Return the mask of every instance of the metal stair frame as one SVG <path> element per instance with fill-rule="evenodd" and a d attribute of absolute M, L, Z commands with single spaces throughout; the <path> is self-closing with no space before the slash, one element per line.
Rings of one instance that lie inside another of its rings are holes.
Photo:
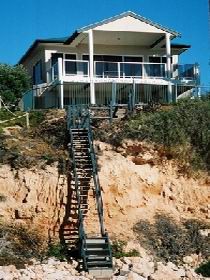
<path fill-rule="evenodd" d="M 80 254 L 83 260 L 83 266 L 86 271 L 94 271 L 100 274 L 102 270 L 111 271 L 113 266 L 112 261 L 112 253 L 108 235 L 104 227 L 104 222 L 103 203 L 97 167 L 97 163 L 93 143 L 93 136 L 91 128 L 91 121 L 90 110 L 88 105 L 73 105 L 68 107 L 67 118 L 67 126 L 69 131 L 70 137 L 70 145 L 69 147 L 71 152 L 73 164 L 73 171 L 75 183 L 76 195 L 78 206 L 79 228 L 79 234 Z M 83 156 L 84 154 L 87 159 L 88 158 L 87 152 L 90 156 L 90 160 L 92 166 L 92 170 L 90 169 L 92 175 L 94 186 L 96 206 L 97 206 L 98 219 L 100 224 L 100 237 L 96 236 L 92 237 L 87 236 L 85 231 L 84 224 L 83 208 L 81 202 L 81 197 L 79 181 L 80 177 L 78 176 L 77 167 L 77 162 L 79 158 L 81 164 Z M 78 138 L 76 142 L 81 145 L 81 141 L 79 135 L 83 133 L 87 132 L 87 140 L 83 134 L 83 140 L 85 147 L 88 145 L 88 151 L 85 152 L 81 151 L 81 158 L 75 155 L 74 134 L 78 131 Z M 94 255 L 89 245 L 91 241 L 96 243 L 97 239 L 103 243 L 98 243 L 98 250 L 95 250 Z"/>

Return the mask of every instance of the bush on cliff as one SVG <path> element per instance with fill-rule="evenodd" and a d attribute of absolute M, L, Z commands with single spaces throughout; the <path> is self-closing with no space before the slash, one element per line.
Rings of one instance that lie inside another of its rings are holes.
<path fill-rule="evenodd" d="M 0 266 L 9 265 L 16 265 L 17 268 L 23 268 L 25 263 L 29 263 L 31 258 L 35 258 L 41 260 L 46 256 L 47 248 L 47 244 L 41 234 L 34 230 L 35 229 L 30 229 L 22 226 L 14 225 L 10 225 L 0 224 Z"/>
<path fill-rule="evenodd" d="M 201 254 L 203 258 L 210 258 L 210 236 L 202 236 L 200 233 L 200 229 L 204 229 L 209 228 L 210 224 L 204 224 L 203 222 L 195 220 L 191 220 L 183 221 L 178 224 L 173 218 L 163 215 L 156 215 L 154 223 L 144 220 L 139 221 L 134 227 L 134 231 L 137 235 L 139 242 L 147 249 L 156 256 L 157 259 L 168 262 L 169 261 L 177 263 L 181 263 L 184 257 L 193 254 Z"/>
<path fill-rule="evenodd" d="M 187 99 L 180 101 L 176 104 L 155 112 L 141 112 L 123 123 L 118 124 L 117 126 L 113 125 L 110 131 L 110 127 L 101 131 L 97 132 L 97 136 L 102 140 L 108 141 L 119 146 L 123 139 L 127 138 L 134 139 L 141 141 L 145 140 L 151 142 L 161 145 L 172 152 L 175 158 L 177 158 L 184 162 L 188 163 L 196 169 L 210 169 L 210 99 L 206 98 L 204 99 L 197 99 L 193 100 Z"/>

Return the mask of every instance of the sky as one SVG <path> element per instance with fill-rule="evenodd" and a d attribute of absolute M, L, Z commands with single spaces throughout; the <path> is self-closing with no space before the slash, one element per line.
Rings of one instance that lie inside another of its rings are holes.
<path fill-rule="evenodd" d="M 129 10 L 148 18 L 167 27 L 175 30 L 181 33 L 182 37 L 173 42 L 189 44 L 193 47 L 181 55 L 181 63 L 199 63 L 201 71 L 201 81 L 203 85 L 210 85 L 210 69 L 209 62 L 210 56 L 208 16 L 208 0 L 98 0 L 76 0 L 78 1 L 67 0 L 1 0 L 0 11 L 0 20 L 1 24 L 0 33 L 0 63 L 16 64 L 35 39 L 39 39 L 70 36 L 74 30 L 79 28 Z"/>

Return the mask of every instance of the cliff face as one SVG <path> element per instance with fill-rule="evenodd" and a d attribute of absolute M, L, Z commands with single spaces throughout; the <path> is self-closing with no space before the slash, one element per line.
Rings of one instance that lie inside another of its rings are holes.
<path fill-rule="evenodd" d="M 100 142 L 96 142 L 96 147 L 98 152 L 99 176 L 103 194 L 105 218 L 105 225 L 111 237 L 123 238 L 128 240 L 135 239 L 132 229 L 136 222 L 142 219 L 148 219 L 152 221 L 155 213 L 164 213 L 169 214 L 178 220 L 181 218 L 198 218 L 206 221 L 210 221 L 210 183 L 207 176 L 203 180 L 186 178 L 179 173 L 176 164 L 172 161 L 158 155 L 154 148 L 149 146 L 144 143 L 138 143 L 126 142 L 121 147 L 116 150 L 111 146 Z M 36 227 L 48 237 L 53 238 L 58 238 L 58 232 L 66 212 L 68 189 L 66 175 L 60 175 L 56 165 L 48 166 L 44 169 L 29 169 L 11 170 L 10 166 L 3 164 L 0 168 L 0 210 L 1 220 L 24 224 Z M 87 223 L 91 229 L 94 223 L 91 223 L 92 215 Z M 94 204 L 90 201 L 90 207 Z"/>
<path fill-rule="evenodd" d="M 16 223 L 27 224 L 36 228 L 41 231 L 48 237 L 58 236 L 58 232 L 60 224 L 64 215 L 67 189 L 66 176 L 60 176 L 56 167 L 57 166 L 47 166 L 45 170 L 37 169 L 28 170 L 28 169 L 13 170 L 7 165 L 5 165 L 0 167 L 0 194 L 3 198 L 0 204 L 0 210 L 2 219 L 7 222 L 12 221 Z"/>
<path fill-rule="evenodd" d="M 127 141 L 121 147 L 114 151 L 112 147 L 102 143 L 97 143 L 101 154 L 99 157 L 100 173 L 100 180 L 104 194 L 104 201 L 106 212 L 106 224 L 108 231 L 119 238 L 124 237 L 128 240 L 132 237 L 134 238 L 132 231 L 133 225 L 141 219 L 147 219 L 152 221 L 156 213 L 170 215 L 178 221 L 182 218 L 190 219 L 195 218 L 202 219 L 206 221 L 210 221 L 210 183 L 207 176 L 202 179 L 194 179 L 185 177 L 179 173 L 177 164 L 172 160 L 167 160 L 165 156 L 160 156 L 154 148 L 145 143 Z"/>

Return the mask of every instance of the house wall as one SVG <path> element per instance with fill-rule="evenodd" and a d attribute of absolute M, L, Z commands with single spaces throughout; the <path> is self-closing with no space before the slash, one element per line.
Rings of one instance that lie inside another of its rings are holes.
<path fill-rule="evenodd" d="M 42 78 L 43 82 L 46 82 L 46 76 L 45 71 L 46 73 L 45 56 L 45 52 L 43 48 L 37 48 L 37 49 L 33 51 L 30 55 L 23 63 L 23 65 L 27 70 L 30 76 L 33 77 L 33 66 L 35 66 L 37 62 L 42 61 Z"/>

